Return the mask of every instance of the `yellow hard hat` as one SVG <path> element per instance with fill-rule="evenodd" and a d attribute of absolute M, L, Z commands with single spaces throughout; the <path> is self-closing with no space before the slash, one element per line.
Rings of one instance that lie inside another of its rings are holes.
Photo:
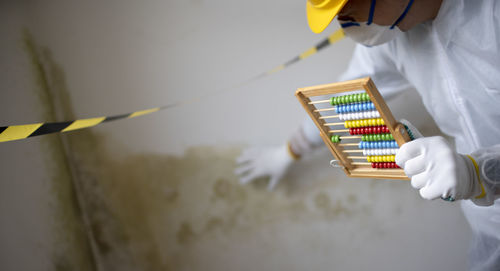
<path fill-rule="evenodd" d="M 308 22 L 310 29 L 315 33 L 319 33 L 323 31 L 330 23 L 333 19 L 340 11 L 349 0 L 307 0 L 306 7 Z"/>

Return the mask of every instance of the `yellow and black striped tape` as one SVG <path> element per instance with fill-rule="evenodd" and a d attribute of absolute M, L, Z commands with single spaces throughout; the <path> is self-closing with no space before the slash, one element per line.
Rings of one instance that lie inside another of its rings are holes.
<path fill-rule="evenodd" d="M 123 119 L 127 119 L 149 114 L 162 110 L 175 107 L 202 100 L 202 97 L 192 99 L 181 102 L 134 112 L 126 114 L 112 116 L 92 118 L 82 119 L 71 121 L 60 122 L 40 123 L 21 125 L 15 125 L 0 127 L 0 142 L 4 142 L 18 140 L 36 136 L 54 133 L 74 131 L 80 129 L 92 127 L 102 123 Z M 233 87 L 240 87 L 263 77 L 280 71 L 314 54 L 332 44 L 340 40 L 344 37 L 344 32 L 340 29 L 313 47 L 307 50 L 284 64 L 278 66 L 267 72 L 263 73 Z M 225 92 L 234 88 L 228 88 L 224 90 Z M 215 93 L 208 93 L 207 95 L 212 95 Z M 223 91 L 217 91 L 218 94 Z"/>
<path fill-rule="evenodd" d="M 15 125 L 3 127 L 0 127 L 0 142 L 4 142 L 22 139 L 42 135 L 53 133 L 74 131 L 75 130 L 92 127 L 102 123 L 121 119 L 132 118 L 156 112 L 163 108 L 160 107 L 150 109 L 132 112 L 133 113 L 112 116 L 82 119 L 71 121 L 62 122 L 40 123 L 21 125 Z"/>
<path fill-rule="evenodd" d="M 294 58 L 283 64 L 278 66 L 271 70 L 266 73 L 268 75 L 282 70 L 290 66 L 291 65 L 296 63 L 310 56 L 315 54 L 319 51 L 329 46 L 330 45 L 335 43 L 343 38 L 344 38 L 344 33 L 342 29 L 340 28 L 332 34 L 320 42 L 315 46 L 310 48 Z"/>

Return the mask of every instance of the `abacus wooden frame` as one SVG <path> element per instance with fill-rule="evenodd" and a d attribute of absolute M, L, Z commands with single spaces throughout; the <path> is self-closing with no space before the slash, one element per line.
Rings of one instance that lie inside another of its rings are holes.
<path fill-rule="evenodd" d="M 353 165 L 351 160 L 348 159 L 343 147 L 330 141 L 330 132 L 331 128 L 324 125 L 326 123 L 324 119 L 320 119 L 321 116 L 319 112 L 314 112 L 317 108 L 311 102 L 311 97 L 336 94 L 348 92 L 364 90 L 369 96 L 375 107 L 399 146 L 411 140 L 408 134 L 402 124 L 396 122 L 390 110 L 370 77 L 366 77 L 360 79 L 308 87 L 297 89 L 295 94 L 298 99 L 308 114 L 314 122 L 320 131 L 320 135 L 332 154 L 343 169 L 347 176 L 352 177 L 368 178 L 409 180 L 402 169 L 381 169 L 373 168 L 368 165 Z"/>

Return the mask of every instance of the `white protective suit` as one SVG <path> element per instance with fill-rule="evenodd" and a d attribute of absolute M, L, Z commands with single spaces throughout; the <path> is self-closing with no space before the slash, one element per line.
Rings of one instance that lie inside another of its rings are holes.
<path fill-rule="evenodd" d="M 385 97 L 413 87 L 418 91 L 426 108 L 442 131 L 454 138 L 458 153 L 472 155 L 479 165 L 482 180 L 487 193 L 486 198 L 462 201 L 462 208 L 474 234 L 474 239 L 470 254 L 471 270 L 500 270 L 500 178 L 500 2 L 492 0 L 487 1 L 467 0 L 444 0 L 437 16 L 434 20 L 415 27 L 388 43 L 370 48 L 358 44 L 347 71 L 342 75 L 339 81 L 371 76 L 377 87 Z M 312 147 L 321 143 L 317 128 L 308 120 L 290 140 L 291 148 L 302 154 Z M 297 142 L 305 142 L 301 138 L 307 140 L 308 144 Z"/>

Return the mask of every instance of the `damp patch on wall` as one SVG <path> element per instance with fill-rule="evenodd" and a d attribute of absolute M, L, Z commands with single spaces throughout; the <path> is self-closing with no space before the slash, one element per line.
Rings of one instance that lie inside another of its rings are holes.
<path fill-rule="evenodd" d="M 54 229 L 61 234 L 56 240 L 54 262 L 57 270 L 188 270 L 260 269 L 306 269 L 305 262 L 317 260 L 319 266 L 327 267 L 340 260 L 330 254 L 342 255 L 346 243 L 360 244 L 365 240 L 376 241 L 395 228 L 390 222 L 404 215 L 405 208 L 418 205 L 417 196 L 411 192 L 406 182 L 363 180 L 347 180 L 343 173 L 328 167 L 329 158 L 326 153 L 298 162 L 273 193 L 266 190 L 266 178 L 247 185 L 241 185 L 234 174 L 235 160 L 245 146 L 191 146 L 181 155 L 129 152 L 125 146 L 109 149 L 109 142 L 113 140 L 113 133 L 104 126 L 99 129 L 87 129 L 62 134 L 45 136 L 48 167 L 53 173 L 54 202 L 56 211 Z M 75 117 L 62 66 L 57 64 L 54 54 L 48 49 L 37 47 L 31 37 L 27 34 L 26 43 L 40 87 L 40 101 L 45 107 L 47 120 L 67 120 Z"/>

